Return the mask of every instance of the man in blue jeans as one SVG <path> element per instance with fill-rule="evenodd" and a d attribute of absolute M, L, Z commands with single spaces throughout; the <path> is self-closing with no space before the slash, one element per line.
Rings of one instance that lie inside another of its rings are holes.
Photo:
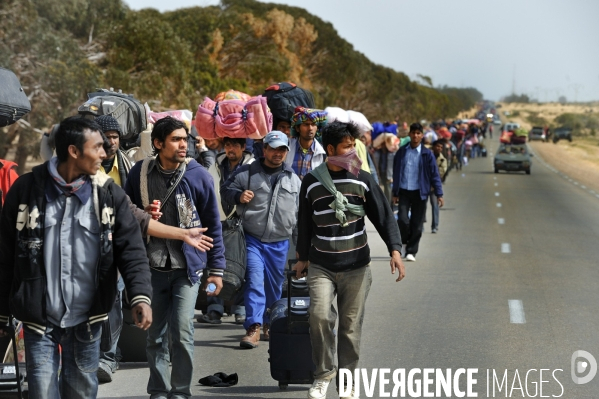
<path fill-rule="evenodd" d="M 23 322 L 27 369 L 29 396 L 36 399 L 75 398 L 87 399 L 97 397 L 98 382 L 96 373 L 99 361 L 101 326 L 116 297 L 117 266 L 131 297 L 133 317 L 139 327 L 146 329 L 152 324 L 150 273 L 139 226 L 130 210 L 125 192 L 109 178 L 97 173 L 106 154 L 100 126 L 88 119 L 73 117 L 61 122 L 55 137 L 57 157 L 37 167 L 17 180 L 9 192 L 0 219 L 0 323 L 6 324 L 10 313 Z"/>
<path fill-rule="evenodd" d="M 283 163 L 289 150 L 288 136 L 279 131 L 272 131 L 265 136 L 263 143 L 264 157 L 255 162 L 239 167 L 221 188 L 221 199 L 231 206 L 237 205 L 237 213 L 241 216 L 246 237 L 247 253 L 246 282 L 244 295 L 246 310 L 246 320 L 244 324 L 246 332 L 240 343 L 240 347 L 250 349 L 257 347 L 259 343 L 261 326 L 264 330 L 265 340 L 269 339 L 268 330 L 269 317 L 267 310 L 281 295 L 289 243 L 289 239 L 295 231 L 297 217 L 298 195 L 301 182 L 298 176 Z"/>
<path fill-rule="evenodd" d="M 225 264 L 221 225 L 213 181 L 208 172 L 194 160 L 186 157 L 188 130 L 185 123 L 170 117 L 157 120 L 151 133 L 152 145 L 157 155 L 135 164 L 130 173 L 125 188 L 133 203 L 145 210 L 155 201 L 160 201 L 162 207 L 160 220 L 164 224 L 188 229 L 200 227 L 208 228 L 207 232 L 213 239 L 213 247 L 207 252 L 201 252 L 186 243 L 176 240 L 151 237 L 146 247 L 150 265 L 152 287 L 155 295 L 153 305 L 154 323 L 148 333 L 146 350 L 150 371 L 147 391 L 153 399 L 179 399 L 191 397 L 191 388 L 193 373 L 194 334 L 193 317 L 202 273 L 208 273 L 207 282 L 217 285 L 216 291 L 207 295 L 217 295 L 222 287 L 222 277 Z"/>

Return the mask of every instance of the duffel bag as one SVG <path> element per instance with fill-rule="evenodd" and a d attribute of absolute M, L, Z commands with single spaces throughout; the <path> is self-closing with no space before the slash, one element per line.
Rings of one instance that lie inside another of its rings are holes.
<path fill-rule="evenodd" d="M 225 301 L 231 300 L 241 288 L 244 282 L 246 267 L 246 242 L 241 219 L 237 218 L 222 220 L 222 228 L 223 242 L 225 249 L 226 270 L 224 269 L 222 278 L 223 286 L 218 296 Z"/>
<path fill-rule="evenodd" d="M 503 133 L 502 134 L 500 138 L 500 142 L 506 144 L 510 144 L 512 140 L 512 137 L 513 133 L 508 131 Z"/>
<path fill-rule="evenodd" d="M 146 111 L 144 105 L 132 95 L 120 93 L 104 89 L 98 91 L 93 93 L 88 93 L 88 100 L 77 109 L 80 115 L 95 117 L 102 115 L 111 115 L 117 120 L 122 130 L 123 135 L 120 139 L 122 144 L 125 142 L 135 146 L 140 133 L 146 129 L 147 125 Z"/>
<path fill-rule="evenodd" d="M 4 68 L 0 68 L 0 127 L 8 126 L 16 122 L 26 114 L 31 111 L 31 106 L 27 96 L 24 91 L 16 75 L 11 71 Z"/>
<path fill-rule="evenodd" d="M 269 107 L 274 119 L 279 120 L 290 121 L 294 114 L 296 106 L 302 106 L 306 108 L 315 108 L 314 98 L 311 92 L 305 89 L 299 87 L 293 83 L 289 82 L 280 82 L 265 89 L 263 96 L 266 98 L 268 106 Z"/>

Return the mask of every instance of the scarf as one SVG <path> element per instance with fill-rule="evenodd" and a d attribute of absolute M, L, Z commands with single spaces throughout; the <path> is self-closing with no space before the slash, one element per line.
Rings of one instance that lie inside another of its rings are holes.
<path fill-rule="evenodd" d="M 53 157 L 48 163 L 48 169 L 51 176 L 58 187 L 63 191 L 66 196 L 71 196 L 82 187 L 89 181 L 89 176 L 84 174 L 80 176 L 74 180 L 70 183 L 66 183 L 64 179 L 60 175 L 57 170 L 58 161 L 57 157 Z"/>
<path fill-rule="evenodd" d="M 348 171 L 354 175 L 358 176 L 362 164 L 362 160 L 358 156 L 355 148 L 345 154 L 337 156 L 328 156 L 326 161 L 334 165 L 340 167 Z"/>
<path fill-rule="evenodd" d="M 334 197 L 334 201 L 329 204 L 329 207 L 335 211 L 335 216 L 340 223 L 342 227 L 348 226 L 347 218 L 345 214 L 346 210 L 354 214 L 361 216 L 365 216 L 365 209 L 360 205 L 350 204 L 345 196 L 337 190 L 331 177 L 328 169 L 326 163 L 322 163 L 311 172 L 315 177 Z"/>
<path fill-rule="evenodd" d="M 295 112 L 291 120 L 291 137 L 299 137 L 299 129 L 295 128 L 305 122 L 310 121 L 315 122 L 318 128 L 317 133 L 317 137 L 321 128 L 326 125 L 327 117 L 327 112 L 322 110 L 306 108 L 301 106 L 295 107 Z"/>

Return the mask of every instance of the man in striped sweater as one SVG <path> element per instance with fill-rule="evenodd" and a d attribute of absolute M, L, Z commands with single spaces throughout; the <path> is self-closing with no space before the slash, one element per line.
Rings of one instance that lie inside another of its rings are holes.
<path fill-rule="evenodd" d="M 391 259 L 390 264 L 392 275 L 397 269 L 399 282 L 406 274 L 401 258 L 401 239 L 399 230 L 390 206 L 383 193 L 370 174 L 360 169 L 361 162 L 355 151 L 355 142 L 359 137 L 359 131 L 354 124 L 335 122 L 326 126 L 322 132 L 322 141 L 328 156 L 327 161 L 304 177 L 301 188 L 299 203 L 297 251 L 300 259 L 294 267 L 298 278 L 307 270 L 310 298 L 310 331 L 314 361 L 316 366 L 315 381 L 308 393 L 309 399 L 324 399 L 329 384 L 340 368 L 355 369 L 358 365 L 362 323 L 366 301 L 372 280 L 370 265 L 371 261 L 364 216 L 368 216 L 387 246 Z M 338 348 L 335 347 L 334 329 L 337 315 L 331 308 L 336 294 L 339 314 Z M 335 348 L 338 352 L 338 362 L 335 366 Z M 343 398 L 355 398 L 352 388 L 350 395 Z"/>

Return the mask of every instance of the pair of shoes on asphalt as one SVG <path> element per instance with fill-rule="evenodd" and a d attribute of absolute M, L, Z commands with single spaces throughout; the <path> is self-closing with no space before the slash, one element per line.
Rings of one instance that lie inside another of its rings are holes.
<path fill-rule="evenodd" d="M 405 258 L 407 260 L 405 261 L 415 262 L 416 260 L 415 255 L 411 254 L 407 254 Z"/>
<path fill-rule="evenodd" d="M 246 331 L 246 335 L 241 339 L 240 343 L 240 347 L 246 349 L 252 349 L 257 347 L 259 343 L 260 339 L 260 331 L 261 325 L 258 323 L 253 323 Z"/>
<path fill-rule="evenodd" d="M 107 383 L 112 382 L 112 371 L 108 365 L 100 361 L 99 366 L 97 372 L 98 383 Z"/>
<path fill-rule="evenodd" d="M 246 320 L 246 316 L 244 315 L 235 314 L 235 323 L 240 325 L 245 323 Z"/>
<path fill-rule="evenodd" d="M 217 325 L 222 323 L 221 317 L 222 317 L 218 312 L 214 311 L 209 311 L 208 313 L 197 317 L 197 321 L 200 323 L 205 323 Z"/>

